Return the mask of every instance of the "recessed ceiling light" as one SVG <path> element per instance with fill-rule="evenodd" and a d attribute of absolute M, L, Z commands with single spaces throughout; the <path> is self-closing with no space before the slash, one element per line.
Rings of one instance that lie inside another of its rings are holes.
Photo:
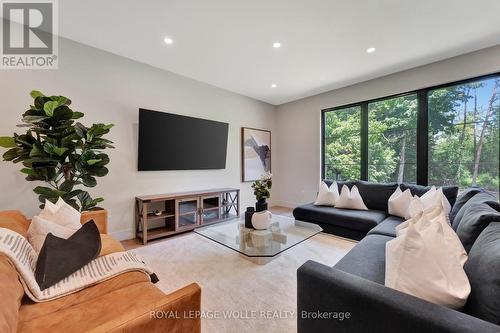
<path fill-rule="evenodd" d="M 271 84 L 271 88 L 276 88 L 277 86 L 277 84 L 273 84 L 275 83 Z"/>
<path fill-rule="evenodd" d="M 280 48 L 281 47 L 281 43 L 279 42 L 274 42 L 273 45 L 274 48 Z"/>
<path fill-rule="evenodd" d="M 371 53 L 375 52 L 376 48 L 375 47 L 371 47 L 366 50 L 367 53 Z"/>
<path fill-rule="evenodd" d="M 169 45 L 172 44 L 173 44 L 173 40 L 171 38 L 167 37 L 165 37 L 164 40 L 165 43 Z"/>

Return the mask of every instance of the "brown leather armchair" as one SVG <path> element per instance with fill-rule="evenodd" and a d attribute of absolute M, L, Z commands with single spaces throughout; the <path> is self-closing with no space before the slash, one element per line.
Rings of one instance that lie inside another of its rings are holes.
<path fill-rule="evenodd" d="M 37 303 L 30 301 L 24 294 L 24 290 L 13 265 L 5 255 L 0 254 L 0 332 L 152 332 L 201 332 L 200 310 L 201 302 L 201 288 L 194 283 L 169 294 L 165 294 L 150 282 L 147 276 L 139 272 L 128 272 L 73 294 L 49 302 Z M 8 228 L 26 236 L 30 221 L 19 211 L 1 211 L 0 216 L 0 227 Z M 101 255 L 124 250 L 120 243 L 107 235 L 107 225 L 106 216 L 92 216 L 101 232 L 102 244 Z M 82 218 L 82 223 L 88 222 L 89 218 L 85 214 Z"/>

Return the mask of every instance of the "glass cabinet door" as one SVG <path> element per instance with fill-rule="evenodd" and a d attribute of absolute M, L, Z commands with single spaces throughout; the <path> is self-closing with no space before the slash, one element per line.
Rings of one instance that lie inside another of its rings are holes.
<path fill-rule="evenodd" d="M 199 202 L 198 198 L 185 198 L 176 200 L 176 230 L 187 230 L 195 228 L 199 223 Z"/>
<path fill-rule="evenodd" d="M 201 205 L 202 209 L 201 220 L 200 219 L 201 224 L 207 224 L 219 221 L 221 217 L 221 199 L 220 195 L 216 196 L 209 196 L 201 198 Z"/>

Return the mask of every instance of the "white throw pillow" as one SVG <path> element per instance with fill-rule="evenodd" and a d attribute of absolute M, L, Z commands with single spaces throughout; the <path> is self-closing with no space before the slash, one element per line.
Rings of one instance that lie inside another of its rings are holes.
<path fill-rule="evenodd" d="M 41 213 L 45 212 L 43 211 L 47 212 L 47 214 L 51 212 L 55 212 L 60 208 L 57 205 L 58 201 L 59 203 L 59 199 L 56 203 L 56 204 L 55 204 L 50 201 L 46 199 L 45 202 L 45 206 Z"/>
<path fill-rule="evenodd" d="M 80 222 L 81 213 L 69 205 L 60 197 L 56 204 L 54 204 L 46 200 L 45 206 L 38 216 L 33 217 L 33 218 L 27 233 L 28 240 L 36 251 L 39 252 L 43 244 L 48 233 L 51 233 L 58 237 L 67 238 L 77 231 L 82 226 Z"/>
<path fill-rule="evenodd" d="M 405 232 L 407 228 L 410 224 L 422 226 L 426 226 L 428 222 L 433 221 L 442 211 L 442 207 L 435 207 L 424 211 L 419 211 L 416 215 L 400 224 L 395 227 L 396 233 L 396 237 L 399 236 Z"/>
<path fill-rule="evenodd" d="M 461 309 L 465 304 L 470 293 L 471 289 L 468 279 L 454 247 L 450 245 L 445 228 L 451 228 L 448 224 L 434 221 L 433 223 L 426 223 L 422 230 L 418 230 L 417 224 L 410 223 L 401 235 L 386 243 L 386 261 L 385 282 L 386 286 L 440 305 L 446 306 L 453 309 Z"/>
<path fill-rule="evenodd" d="M 412 193 L 411 195 L 410 189 L 406 189 L 405 192 L 401 191 L 399 185 L 395 192 L 389 197 L 388 204 L 388 213 L 392 215 L 398 216 L 406 219 L 408 213 L 408 209 L 413 198 Z"/>
<path fill-rule="evenodd" d="M 415 195 L 410 202 L 407 212 L 406 219 L 411 219 L 415 217 L 419 214 L 423 212 L 424 208 L 423 209 L 423 204 L 419 197 Z"/>
<path fill-rule="evenodd" d="M 451 206 L 448 200 L 444 194 L 442 188 L 437 189 L 433 185 L 430 190 L 425 193 L 420 197 L 416 196 L 411 200 L 406 217 L 408 219 L 412 218 L 421 212 L 427 210 L 431 209 L 438 206 L 442 207 L 447 216 L 451 210 Z"/>
<path fill-rule="evenodd" d="M 335 205 L 336 208 L 344 208 L 360 210 L 369 210 L 364 203 L 358 189 L 355 185 L 350 189 L 345 185 L 343 185 L 340 195 Z"/>
<path fill-rule="evenodd" d="M 50 233 L 58 237 L 66 239 L 70 237 L 76 230 L 45 219 L 39 216 L 34 216 L 31 222 L 27 233 L 29 242 L 33 247 L 37 253 L 39 253 L 44 243 L 46 236 Z"/>
<path fill-rule="evenodd" d="M 442 224 L 445 239 L 447 246 L 450 250 L 450 253 L 455 255 L 455 258 L 461 263 L 462 267 L 468 259 L 467 253 L 458 237 L 449 224 L 448 214 L 445 213 L 443 208 L 439 205 L 435 207 L 421 212 L 416 216 L 396 226 L 396 236 L 398 237 L 402 235 L 407 231 L 410 224 L 414 226 L 418 231 L 422 231 L 432 223 L 438 223 Z"/>
<path fill-rule="evenodd" d="M 326 183 L 322 181 L 320 184 L 318 195 L 316 200 L 313 205 L 334 206 L 339 197 L 338 186 L 335 180 L 329 187 L 328 187 Z"/>
<path fill-rule="evenodd" d="M 80 218 L 81 220 L 81 213 L 77 210 L 68 204 L 61 198 L 59 198 L 55 205 L 46 199 L 45 208 L 40 212 L 39 216 L 47 220 L 51 221 L 60 225 L 68 227 L 77 230 L 81 227 Z"/>
<path fill-rule="evenodd" d="M 444 194 L 442 187 L 440 187 L 439 189 L 438 187 L 437 193 L 435 198 L 440 202 L 443 208 L 445 213 L 448 218 L 452 207 L 447 198 Z"/>

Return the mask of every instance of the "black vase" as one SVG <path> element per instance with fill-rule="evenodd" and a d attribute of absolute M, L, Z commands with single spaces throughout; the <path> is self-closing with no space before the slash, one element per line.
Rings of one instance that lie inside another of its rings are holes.
<path fill-rule="evenodd" d="M 264 211 L 268 209 L 268 202 L 267 204 L 266 199 L 259 199 L 256 203 L 256 212 L 259 212 Z"/>
<path fill-rule="evenodd" d="M 252 217 L 255 211 L 254 207 L 247 207 L 246 211 L 245 212 L 245 227 L 248 228 L 253 228 L 252 221 Z"/>

